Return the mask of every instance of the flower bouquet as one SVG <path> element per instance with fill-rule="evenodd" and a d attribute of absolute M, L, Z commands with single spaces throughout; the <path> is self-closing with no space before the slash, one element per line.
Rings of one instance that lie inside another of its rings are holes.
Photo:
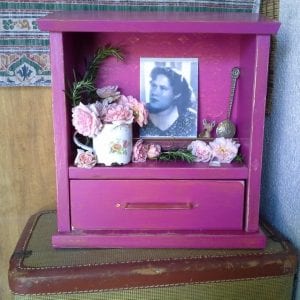
<path fill-rule="evenodd" d="M 129 163 L 131 159 L 132 143 L 132 123 L 136 122 L 141 127 L 147 124 L 147 118 L 148 114 L 143 104 L 132 96 L 121 95 L 117 86 L 109 86 L 95 90 L 100 99 L 91 104 L 84 105 L 81 101 L 78 106 L 72 107 L 72 123 L 76 130 L 74 137 L 74 142 L 80 147 L 96 155 L 98 163 L 102 163 L 109 166 L 114 163 L 119 164 L 125 164 Z M 77 133 L 93 139 L 93 149 L 80 143 L 77 138 Z M 78 156 L 87 155 L 79 151 Z M 77 156 L 75 163 L 80 159 Z M 91 167 L 89 164 L 87 167 Z"/>
<path fill-rule="evenodd" d="M 122 60 L 122 56 L 117 48 L 106 47 L 97 51 L 94 57 L 81 80 L 77 80 L 77 76 L 74 73 L 74 81 L 67 94 L 72 102 L 72 124 L 76 130 L 73 136 L 74 143 L 79 147 L 75 161 L 75 165 L 82 168 L 91 168 L 99 163 L 109 166 L 115 164 L 126 164 L 130 162 L 139 163 L 144 162 L 148 159 L 154 159 L 166 161 L 175 160 L 181 160 L 189 162 L 211 162 L 215 160 L 219 163 L 229 163 L 238 156 L 238 150 L 240 145 L 231 139 L 217 138 L 208 144 L 200 140 L 196 140 L 190 143 L 186 149 L 179 149 L 172 151 L 162 151 L 161 145 L 144 143 L 140 138 L 133 147 L 132 142 L 132 124 L 136 123 L 141 127 L 147 124 L 148 114 L 143 103 L 132 96 L 125 96 L 118 90 L 118 86 L 109 86 L 98 88 L 95 85 L 95 80 L 100 63 L 107 57 L 112 56 Z M 84 144 L 79 141 L 78 135 L 85 136 L 88 141 Z M 93 143 L 93 147 L 88 145 L 91 139 Z"/>
<path fill-rule="evenodd" d="M 99 89 L 95 85 L 95 80 L 99 65 L 103 59 L 109 56 L 114 56 L 122 60 L 122 57 L 117 49 L 109 47 L 98 50 L 95 55 L 82 79 L 79 82 L 74 74 L 74 81 L 67 94 L 71 100 L 73 105 L 72 112 L 72 124 L 76 130 L 73 136 L 74 143 L 79 147 L 75 163 L 78 167 L 89 168 L 93 167 L 97 162 L 109 166 L 113 164 L 125 164 L 130 162 L 132 149 L 132 125 L 135 121 L 141 127 L 147 124 L 147 120 L 148 114 L 143 103 L 132 96 L 125 96 L 118 90 L 118 86 L 107 86 Z M 84 144 L 79 141 L 78 134 L 87 138 L 87 142 Z M 93 144 L 93 148 L 87 145 L 92 138 Z"/>

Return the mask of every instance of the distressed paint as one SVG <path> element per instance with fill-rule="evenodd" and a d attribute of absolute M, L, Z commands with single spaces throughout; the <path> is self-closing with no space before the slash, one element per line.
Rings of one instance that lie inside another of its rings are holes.
<path fill-rule="evenodd" d="M 243 221 L 244 182 L 240 181 L 174 180 L 165 180 L 162 185 L 160 180 L 139 180 L 135 181 L 127 180 L 72 180 L 70 185 L 71 199 L 72 228 L 81 230 L 118 229 L 126 230 L 151 229 L 168 230 L 172 229 L 193 230 L 242 230 Z"/>
<path fill-rule="evenodd" d="M 63 43 L 63 38 L 62 33 L 51 33 L 50 36 L 51 62 L 51 69 L 53 76 L 52 85 L 53 111 L 54 133 L 55 151 L 56 173 L 57 203 L 58 227 L 58 231 L 61 232 L 70 231 L 69 199 L 68 161 L 69 137 L 67 131 L 68 126 L 67 121 L 68 121 L 67 114 L 67 108 L 65 104 L 65 95 L 63 91 L 65 90 L 64 62 Z"/>
<path fill-rule="evenodd" d="M 217 168 L 209 167 L 207 163 L 195 163 L 191 164 L 178 161 L 174 162 L 147 161 L 146 163 L 140 163 L 130 164 L 120 167 L 116 173 L 116 167 L 95 167 L 91 170 L 83 169 L 71 166 L 69 168 L 69 175 L 70 179 L 120 179 L 124 178 L 129 179 L 205 179 L 222 179 L 226 180 L 231 179 L 247 179 L 248 175 L 248 168 L 244 165 L 234 163 L 227 165 L 223 165 Z"/>
<path fill-rule="evenodd" d="M 39 21 L 40 27 L 45 30 L 64 32 L 63 34 L 52 32 L 53 78 L 57 81 L 53 93 L 58 187 L 58 231 L 64 231 L 53 236 L 53 246 L 58 247 L 149 247 L 252 248 L 265 247 L 265 238 L 258 228 L 258 216 L 264 113 L 269 45 L 269 35 L 277 31 L 280 24 L 255 15 L 183 13 L 107 12 L 75 12 L 55 14 Z M 200 66 L 199 81 L 199 120 L 209 117 L 217 122 L 225 118 L 230 87 L 230 69 L 236 65 L 242 69 L 233 110 L 232 119 L 238 126 L 237 138 L 241 141 L 245 162 L 241 165 L 234 164 L 224 165 L 220 168 L 211 168 L 205 163 L 191 164 L 176 162 L 169 163 L 151 162 L 144 164 L 132 164 L 120 167 L 97 167 L 91 170 L 76 169 L 72 163 L 75 149 L 71 149 L 70 112 L 63 93 L 65 76 L 70 81 L 73 67 L 82 69 L 82 61 L 98 47 L 108 43 L 124 46 L 126 56 L 125 63 L 110 58 L 102 64 L 98 85 L 117 84 L 128 94 L 139 97 L 139 57 L 198 57 Z M 194 210 L 195 204 L 203 207 L 204 212 Z M 132 210 L 122 209 L 129 203 Z M 71 198 L 69 198 L 69 180 L 71 184 Z M 125 203 L 117 200 L 126 197 Z M 204 200 L 200 203 L 200 194 Z"/>
<path fill-rule="evenodd" d="M 130 231 L 114 231 L 81 232 L 80 234 L 72 233 L 68 233 L 56 234 L 52 236 L 52 245 L 56 248 L 141 248 L 205 248 L 210 249 L 225 248 L 240 249 L 247 248 L 252 249 L 264 248 L 266 245 L 266 240 L 265 236 L 262 232 L 246 233 L 243 231 L 230 231 L 218 231 L 208 232 L 196 231 L 184 232 L 186 231 L 178 232 L 168 231 L 162 232 L 140 231 L 142 232 Z"/>
<path fill-rule="evenodd" d="M 258 14 L 240 13 L 221 13 L 175 12 L 147 12 L 125 11 L 94 11 L 87 14 L 84 12 L 74 12 L 60 12 L 49 15 L 38 22 L 40 29 L 47 31 L 93 32 L 169 32 L 202 33 L 251 34 L 271 34 L 278 30 L 279 26 L 279 22 L 274 22 Z"/>
<path fill-rule="evenodd" d="M 268 68 L 268 64 L 270 40 L 270 36 L 262 36 L 258 35 L 256 41 L 256 59 L 255 66 L 256 76 L 254 77 L 253 88 L 254 92 L 253 96 L 253 100 L 251 128 L 249 155 L 249 172 L 246 196 L 245 219 L 245 231 L 254 232 L 258 230 L 260 197 L 261 172 L 264 131 L 264 124 L 266 99 Z"/>

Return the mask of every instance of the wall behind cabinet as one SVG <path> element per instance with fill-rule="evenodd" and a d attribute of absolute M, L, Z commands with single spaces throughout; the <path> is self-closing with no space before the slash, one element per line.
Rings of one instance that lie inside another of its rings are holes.
<path fill-rule="evenodd" d="M 262 181 L 262 213 L 264 217 L 280 231 L 291 240 L 296 247 L 300 250 L 300 136 L 299 132 L 300 126 L 300 38 L 300 31 L 296 28 L 300 28 L 300 2 L 291 0 L 280 1 L 280 16 L 279 20 L 282 24 L 277 36 L 277 45 L 275 54 L 274 71 L 274 88 L 272 98 L 272 107 L 270 116 L 266 118 L 263 172 Z M 300 280 L 298 280 L 295 299 L 300 300 Z M 300 271 L 298 271 L 298 279 L 300 274 Z"/>
<path fill-rule="evenodd" d="M 17 241 L 29 217 L 33 214 L 42 209 L 55 208 L 55 183 L 53 137 L 51 103 L 51 88 L 40 88 L 18 87 L 16 88 L 1 88 L 0 91 L 0 242 L 0 299 L 11 299 L 8 287 L 7 278 L 8 263 Z"/>

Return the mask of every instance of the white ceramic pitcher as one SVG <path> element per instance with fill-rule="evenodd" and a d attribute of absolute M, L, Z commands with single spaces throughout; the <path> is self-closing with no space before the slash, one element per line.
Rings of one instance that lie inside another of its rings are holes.
<path fill-rule="evenodd" d="M 122 124 L 118 125 L 114 124 L 104 124 L 100 132 L 97 136 L 93 138 L 93 148 L 83 144 L 77 139 L 77 132 L 74 133 L 73 138 L 75 144 L 79 147 L 85 150 L 92 152 L 96 155 L 97 159 L 97 163 L 102 164 L 106 166 L 110 166 L 113 164 L 127 164 L 131 161 L 132 149 L 132 124 Z"/>

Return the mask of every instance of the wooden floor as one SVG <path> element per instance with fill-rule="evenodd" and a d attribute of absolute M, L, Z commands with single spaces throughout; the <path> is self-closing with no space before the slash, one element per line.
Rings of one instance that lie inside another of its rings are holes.
<path fill-rule="evenodd" d="M 42 209 L 55 208 L 55 184 L 53 138 L 52 123 L 51 100 L 51 88 L 38 88 L 20 87 L 18 88 L 0 88 L 0 170 L 0 199 L 1 203 L 0 208 L 0 236 L 1 240 L 0 247 L 0 299 L 11 299 L 7 281 L 8 262 L 21 232 L 29 216 Z"/>

